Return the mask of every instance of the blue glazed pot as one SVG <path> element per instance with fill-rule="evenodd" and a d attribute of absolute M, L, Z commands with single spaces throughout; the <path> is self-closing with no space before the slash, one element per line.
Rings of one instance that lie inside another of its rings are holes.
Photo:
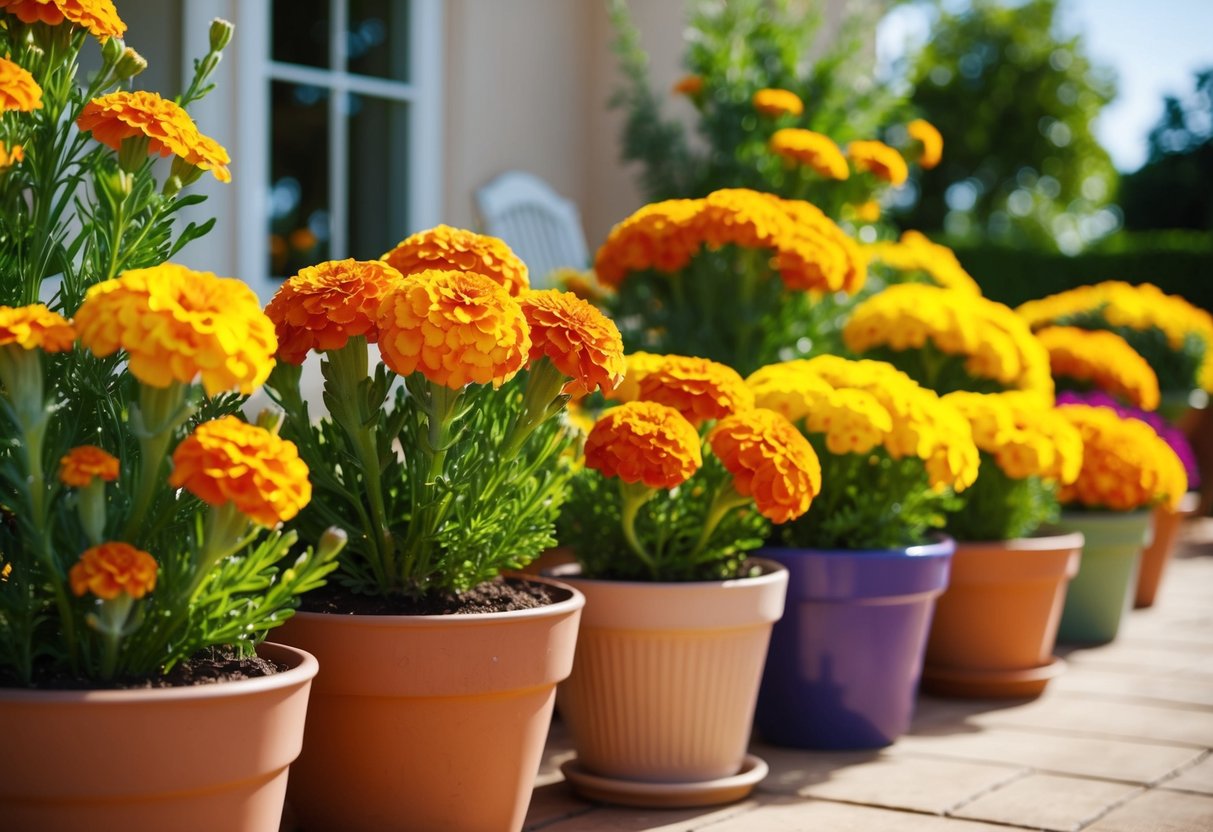
<path fill-rule="evenodd" d="M 756 727 L 764 740 L 778 745 L 824 749 L 861 749 L 887 746 L 909 728 L 935 600 L 946 589 L 954 542 L 943 536 L 932 543 L 899 550 L 826 550 L 767 548 L 754 553 L 786 566 L 790 576 L 785 616 L 775 624 L 757 708 Z"/>

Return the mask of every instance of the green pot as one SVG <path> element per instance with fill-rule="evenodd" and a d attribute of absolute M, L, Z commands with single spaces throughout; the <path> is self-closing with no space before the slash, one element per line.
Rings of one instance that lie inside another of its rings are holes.
<path fill-rule="evenodd" d="M 1116 637 L 1123 614 L 1132 607 L 1141 553 L 1150 536 L 1152 512 L 1147 509 L 1129 512 L 1066 511 L 1062 513 L 1060 526 L 1069 531 L 1082 532 L 1085 540 L 1079 571 L 1069 585 L 1058 634 L 1058 641 L 1077 643 L 1105 643 Z"/>

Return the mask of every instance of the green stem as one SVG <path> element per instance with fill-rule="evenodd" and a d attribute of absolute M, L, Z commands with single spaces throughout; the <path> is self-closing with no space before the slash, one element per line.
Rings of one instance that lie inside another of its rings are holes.
<path fill-rule="evenodd" d="M 246 546 L 255 533 L 251 523 L 231 502 L 209 509 L 205 527 L 203 547 L 194 564 L 194 573 L 185 596 L 192 602 L 217 564 Z"/>
<path fill-rule="evenodd" d="M 134 428 L 140 444 L 140 464 L 136 482 L 135 498 L 124 531 L 124 537 L 131 541 L 139 534 L 154 497 L 162 484 L 160 477 L 175 430 L 189 417 L 190 409 L 186 403 L 187 387 L 177 382 L 172 382 L 167 388 L 157 388 L 141 384 Z"/>
<path fill-rule="evenodd" d="M 419 399 L 426 415 L 427 427 L 427 438 L 418 451 L 428 458 L 425 480 L 420 484 L 420 507 L 414 516 L 410 525 L 407 548 L 413 555 L 411 564 L 407 557 L 401 564 L 401 578 L 406 587 L 429 575 L 434 553 L 434 537 L 442 525 L 450 506 L 450 494 L 440 500 L 433 499 L 436 484 L 443 475 L 450 442 L 450 428 L 464 390 L 453 390 L 423 378 L 415 388 L 423 391 Z"/>
<path fill-rule="evenodd" d="M 637 535 L 635 525 L 640 508 L 655 495 L 656 490 L 641 483 L 630 484 L 620 481 L 622 527 L 625 539 L 633 552 L 647 567 L 654 581 L 660 578 L 658 563 L 648 552 Z"/>
<path fill-rule="evenodd" d="M 691 561 L 695 561 L 700 553 L 709 541 L 713 533 L 720 523 L 731 510 L 746 505 L 750 500 L 738 493 L 730 480 L 721 484 L 713 497 L 700 533 L 688 556 Z"/>

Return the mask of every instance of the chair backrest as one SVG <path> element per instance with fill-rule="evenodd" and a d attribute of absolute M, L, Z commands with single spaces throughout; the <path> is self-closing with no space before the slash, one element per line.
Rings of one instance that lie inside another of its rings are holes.
<path fill-rule="evenodd" d="M 535 176 L 521 171 L 509 171 L 498 176 L 477 191 L 476 198 L 486 233 L 503 239 L 528 266 L 532 287 L 548 288 L 548 277 L 554 269 L 562 267 L 586 269 L 590 262 L 584 231 L 576 204 L 556 193 L 547 183 Z"/>

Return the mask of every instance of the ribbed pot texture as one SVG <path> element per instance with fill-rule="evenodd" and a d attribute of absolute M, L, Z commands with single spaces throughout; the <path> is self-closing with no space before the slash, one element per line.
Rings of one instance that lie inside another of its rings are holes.
<path fill-rule="evenodd" d="M 553 573 L 580 589 L 587 599 L 572 675 L 559 686 L 559 709 L 570 729 L 580 767 L 602 776 L 657 783 L 691 783 L 736 775 L 743 764 L 772 623 L 782 615 L 787 584 L 787 570 L 764 561 L 765 573 L 757 577 L 718 582 L 646 583 L 576 578 L 576 567 L 558 569 Z"/>
<path fill-rule="evenodd" d="M 462 832 L 517 832 L 523 825 L 550 722 L 557 683 L 570 672 L 583 598 L 576 590 L 541 578 L 527 578 L 560 586 L 567 599 L 543 607 L 503 613 L 431 616 L 335 615 L 299 612 L 279 630 L 281 639 L 314 652 L 321 663 L 307 720 L 303 751 L 292 772 L 288 800 L 301 828 L 308 831 L 387 832 L 394 830 L 458 830 Z"/>
<path fill-rule="evenodd" d="M 299 754 L 310 687 L 319 667 L 315 659 L 303 651 L 265 643 L 257 650 L 262 656 L 286 664 L 291 669 L 273 676 L 208 685 L 160 689 L 76 691 L 0 690 L 0 735 L 5 763 L 0 778 L 0 829 L 16 832 L 93 832 L 112 829 L 127 832 L 278 832 L 290 765 Z"/>
<path fill-rule="evenodd" d="M 1079 571 L 1069 586 L 1058 635 L 1059 641 L 1075 643 L 1104 643 L 1116 638 L 1123 615 L 1132 607 L 1141 552 L 1150 538 L 1152 513 L 1149 509 L 1130 512 L 1067 511 L 1062 513 L 1060 527 L 1081 532 L 1086 538 Z"/>

